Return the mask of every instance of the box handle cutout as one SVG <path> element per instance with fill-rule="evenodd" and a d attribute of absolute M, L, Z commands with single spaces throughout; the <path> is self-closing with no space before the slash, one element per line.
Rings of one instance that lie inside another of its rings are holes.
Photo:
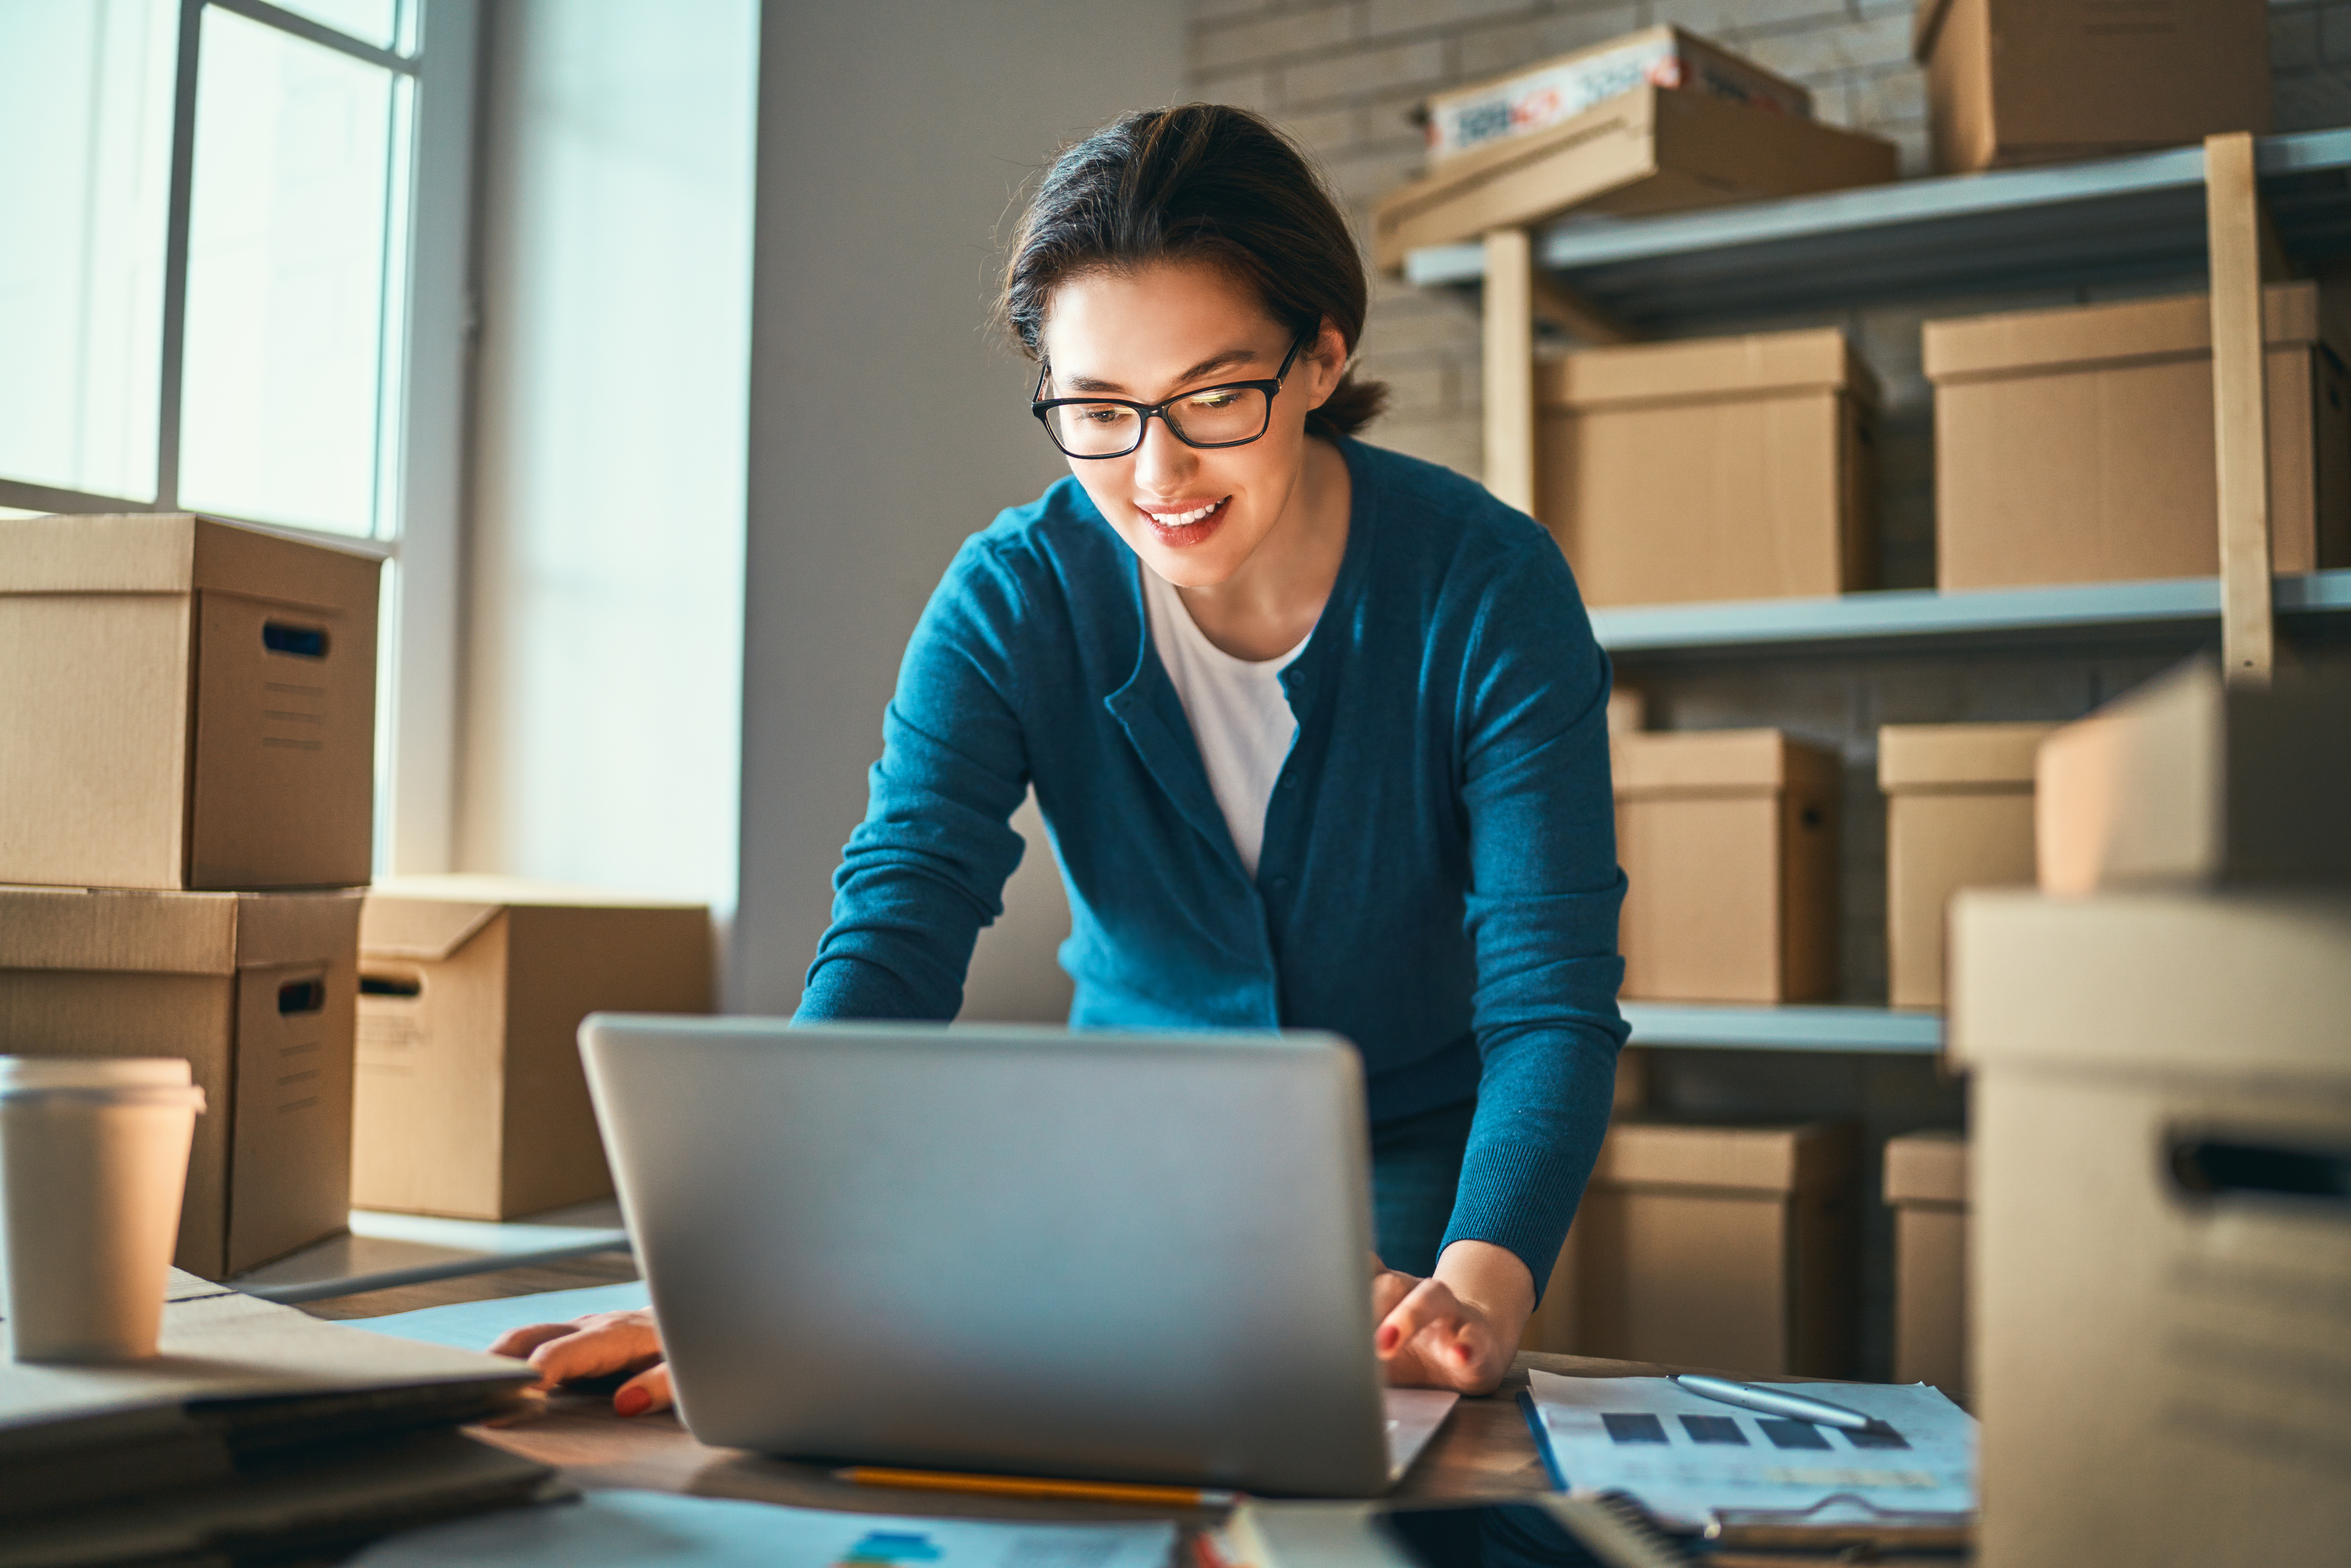
<path fill-rule="evenodd" d="M 300 625 L 277 621 L 266 621 L 263 627 L 263 639 L 266 648 L 272 652 L 313 659 L 325 658 L 329 649 L 328 632 L 324 628 Z"/>
<path fill-rule="evenodd" d="M 2168 1159 L 2173 1178 L 2185 1192 L 2207 1199 L 2249 1197 L 2314 1199 L 2339 1205 L 2351 1204 L 2351 1150 L 2283 1146 L 2218 1138 L 2179 1138 L 2172 1144 Z"/>
<path fill-rule="evenodd" d="M 277 1009 L 282 1016 L 319 1011 L 323 1008 L 326 998 L 326 988 L 322 978 L 313 978 L 287 982 L 279 988 L 277 995 Z"/>
<path fill-rule="evenodd" d="M 422 979 L 382 975 L 362 975 L 359 979 L 359 994 L 364 997 L 384 997 L 399 998 L 414 998 L 422 993 Z"/>

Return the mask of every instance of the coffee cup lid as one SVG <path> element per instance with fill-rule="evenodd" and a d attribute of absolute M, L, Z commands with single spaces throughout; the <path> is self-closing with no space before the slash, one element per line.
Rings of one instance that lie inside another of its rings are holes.
<path fill-rule="evenodd" d="M 0 1056 L 0 1092 L 32 1090 L 94 1090 L 187 1086 L 193 1082 L 190 1064 L 185 1059 L 169 1058 Z"/>

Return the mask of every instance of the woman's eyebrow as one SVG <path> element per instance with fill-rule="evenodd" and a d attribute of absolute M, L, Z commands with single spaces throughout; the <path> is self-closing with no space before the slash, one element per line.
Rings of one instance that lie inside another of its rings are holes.
<path fill-rule="evenodd" d="M 1176 386 L 1186 385 L 1218 370 L 1237 367 L 1263 358 L 1257 350 L 1246 348 L 1238 348 L 1226 350 L 1199 362 L 1174 380 Z M 1118 393 L 1126 390 L 1121 383 L 1092 377 L 1072 377 L 1065 380 L 1056 375 L 1055 380 L 1069 392 Z"/>

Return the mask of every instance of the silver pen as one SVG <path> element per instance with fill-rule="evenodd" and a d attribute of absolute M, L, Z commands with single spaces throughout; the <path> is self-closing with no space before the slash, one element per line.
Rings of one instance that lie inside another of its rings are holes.
<path fill-rule="evenodd" d="M 1676 1375 L 1670 1379 L 1683 1389 L 1708 1399 L 1762 1413 L 1849 1430 L 1888 1430 L 1884 1422 L 1848 1407 L 1774 1388 L 1764 1388 L 1699 1375 Z"/>

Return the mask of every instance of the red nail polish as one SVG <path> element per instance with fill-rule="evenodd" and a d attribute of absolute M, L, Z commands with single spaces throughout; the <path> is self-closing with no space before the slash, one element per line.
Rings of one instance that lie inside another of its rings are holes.
<path fill-rule="evenodd" d="M 643 1411 L 651 1403 L 650 1392 L 640 1386 L 630 1386 L 619 1391 L 614 1399 L 614 1408 L 621 1416 L 632 1416 Z"/>

